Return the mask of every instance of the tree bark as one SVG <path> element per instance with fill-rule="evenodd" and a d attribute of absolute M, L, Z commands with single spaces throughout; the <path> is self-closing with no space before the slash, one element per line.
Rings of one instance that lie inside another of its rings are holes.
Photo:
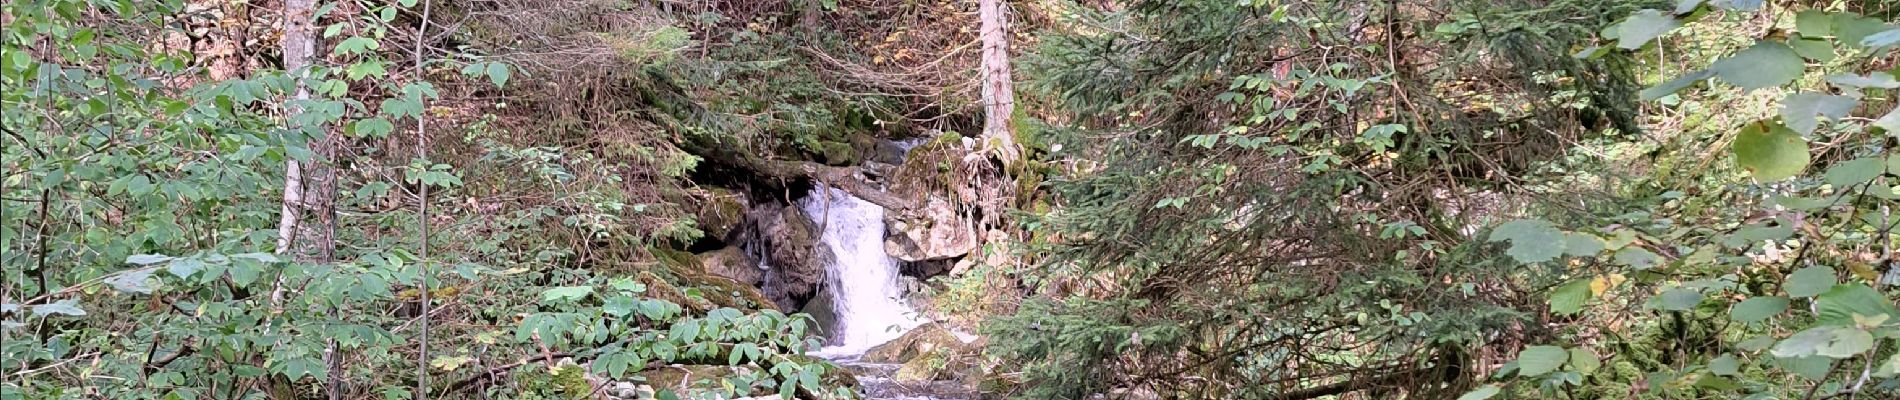
<path fill-rule="evenodd" d="M 1007 165 L 1015 162 L 1021 155 L 1011 131 L 1010 120 L 1014 112 L 1013 95 L 1013 83 L 1008 48 L 1007 17 L 1003 8 L 1003 0 L 979 0 L 982 81 L 981 94 L 985 112 L 985 123 L 983 133 L 984 147 L 992 150 L 995 157 Z"/>
<path fill-rule="evenodd" d="M 294 131 L 308 134 L 313 158 L 307 161 L 287 160 L 285 185 L 276 253 L 298 259 L 332 260 L 334 256 L 334 206 L 335 176 L 332 164 L 337 144 L 334 136 L 324 134 L 321 126 L 301 126 L 299 120 L 303 110 L 300 102 L 310 100 L 310 92 L 303 81 L 315 55 L 316 39 L 314 32 L 315 0 L 287 0 L 284 5 L 284 35 L 281 41 L 285 71 L 298 77 L 294 98 L 286 107 L 286 124 Z M 273 293 L 275 301 L 282 293 Z"/>

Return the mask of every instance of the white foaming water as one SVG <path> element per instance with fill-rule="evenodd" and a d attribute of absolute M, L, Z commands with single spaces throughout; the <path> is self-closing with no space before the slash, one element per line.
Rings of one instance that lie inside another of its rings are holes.
<path fill-rule="evenodd" d="M 889 341 L 925 322 L 902 298 L 898 286 L 898 263 L 884 251 L 884 209 L 841 190 L 821 185 L 799 203 L 800 208 L 817 221 L 823 230 L 820 240 L 835 254 L 835 261 L 826 267 L 826 289 L 831 291 L 838 328 L 831 336 L 836 345 L 821 349 L 813 354 L 823 357 L 846 357 L 860 355 L 872 347 Z"/>

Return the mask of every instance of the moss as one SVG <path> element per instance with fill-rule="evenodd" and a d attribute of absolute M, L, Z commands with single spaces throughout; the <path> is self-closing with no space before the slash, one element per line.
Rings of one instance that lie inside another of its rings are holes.
<path fill-rule="evenodd" d="M 643 271 L 638 274 L 636 281 L 646 286 L 647 290 L 645 294 L 649 297 L 674 303 L 697 314 L 706 312 L 717 307 L 713 303 L 702 297 L 693 295 L 681 289 L 670 282 L 649 271 Z"/>
<path fill-rule="evenodd" d="M 594 388 L 587 380 L 583 368 L 577 365 L 564 365 L 551 370 L 542 368 L 530 367 L 519 369 L 516 378 L 519 399 L 552 400 L 589 400 Z"/>
<path fill-rule="evenodd" d="M 850 143 L 835 141 L 822 141 L 817 144 L 813 150 L 824 164 L 842 166 L 859 164 L 858 154 Z"/>

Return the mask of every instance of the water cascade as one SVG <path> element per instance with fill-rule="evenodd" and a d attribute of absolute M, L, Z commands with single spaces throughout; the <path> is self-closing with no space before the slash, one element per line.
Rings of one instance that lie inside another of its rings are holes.
<path fill-rule="evenodd" d="M 839 325 L 831 336 L 833 345 L 820 350 L 817 355 L 827 357 L 847 357 L 861 354 L 870 348 L 889 341 L 925 322 L 903 299 L 898 285 L 899 263 L 884 251 L 884 209 L 841 190 L 820 185 L 798 205 L 822 227 L 821 242 L 835 254 L 835 261 L 826 267 L 824 289 L 831 291 L 834 309 Z"/>

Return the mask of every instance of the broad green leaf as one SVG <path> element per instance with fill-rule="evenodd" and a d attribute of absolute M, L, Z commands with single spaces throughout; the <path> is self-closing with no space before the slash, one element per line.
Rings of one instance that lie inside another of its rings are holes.
<path fill-rule="evenodd" d="M 1565 244 L 1564 233 L 1542 220 L 1521 219 L 1505 223 L 1494 229 L 1489 238 L 1490 241 L 1509 241 L 1511 245 L 1505 253 L 1520 262 L 1529 263 L 1548 261 L 1557 257 L 1563 253 Z"/>
<path fill-rule="evenodd" d="M 1742 322 L 1758 322 L 1786 311 L 1789 302 L 1787 298 L 1775 296 L 1751 298 L 1738 303 L 1731 309 L 1730 318 L 1735 321 Z"/>
<path fill-rule="evenodd" d="M 1885 378 L 1889 377 L 1900 376 L 1900 353 L 1896 353 L 1886 359 L 1878 368 L 1874 374 L 1874 376 Z"/>
<path fill-rule="evenodd" d="M 1835 36 L 1839 42 L 1850 46 L 1865 47 L 1864 41 L 1871 36 L 1890 30 L 1885 21 L 1852 13 L 1843 12 L 1835 13 L 1834 26 Z"/>
<path fill-rule="evenodd" d="M 586 297 L 592 293 L 594 289 L 590 286 L 566 286 L 547 289 L 542 292 L 541 297 L 541 303 L 546 304 L 561 301 L 577 301 Z"/>
<path fill-rule="evenodd" d="M 204 269 L 205 265 L 202 261 L 196 258 L 180 258 L 174 260 L 167 265 L 167 271 L 174 276 L 183 279 L 188 279 L 194 274 Z"/>
<path fill-rule="evenodd" d="M 140 255 L 127 256 L 126 263 L 144 266 L 155 264 L 172 260 L 173 258 L 169 256 L 154 254 L 140 254 Z"/>
<path fill-rule="evenodd" d="M 1807 356 L 1789 358 L 1777 357 L 1776 362 L 1783 369 L 1810 380 L 1818 381 L 1825 377 L 1831 368 L 1833 359 L 1817 356 Z"/>
<path fill-rule="evenodd" d="M 1817 314 L 1817 323 L 1839 325 L 1853 325 L 1855 315 L 1860 315 L 1864 318 L 1885 315 L 1891 320 L 1900 320 L 1900 309 L 1896 309 L 1895 300 L 1884 296 L 1878 291 L 1863 284 L 1854 283 L 1837 285 L 1818 296 L 1815 301 L 1815 307 Z M 1830 272 L 1829 280 L 1831 283 L 1832 277 Z"/>
<path fill-rule="evenodd" d="M 355 123 L 350 124 L 350 133 L 354 134 L 359 137 L 380 138 L 388 135 L 396 130 L 396 124 L 389 122 L 389 119 L 381 117 L 374 117 L 357 120 Z"/>
<path fill-rule="evenodd" d="M 1639 269 L 1647 269 L 1652 268 L 1663 261 L 1661 257 L 1646 249 L 1634 246 L 1629 246 L 1623 248 L 1615 253 L 1613 258 L 1617 263 Z"/>
<path fill-rule="evenodd" d="M 1764 3 L 1764 0 L 1712 0 L 1708 3 L 1718 8 L 1725 10 L 1738 10 L 1747 11 L 1760 9 Z"/>
<path fill-rule="evenodd" d="M 380 48 L 380 43 L 373 39 L 357 36 L 348 38 L 339 43 L 335 48 L 333 54 L 338 55 L 345 55 L 361 53 L 366 53 Z"/>
<path fill-rule="evenodd" d="M 1831 42 L 1824 39 L 1798 38 L 1791 38 L 1788 43 L 1795 53 L 1803 58 L 1822 63 L 1830 62 L 1837 58 L 1837 54 Z"/>
<path fill-rule="evenodd" d="M 1563 315 L 1573 314 L 1579 312 L 1587 301 L 1591 297 L 1590 280 L 1586 279 L 1573 280 L 1555 288 L 1549 296 L 1549 302 L 1552 312 Z"/>
<path fill-rule="evenodd" d="M 151 282 L 152 275 L 158 271 L 156 267 L 133 270 L 121 273 L 105 280 L 108 285 L 121 292 L 144 294 L 151 294 L 154 288 Z"/>
<path fill-rule="evenodd" d="M 1642 90 L 1638 94 L 1643 101 L 1653 101 L 1673 94 L 1716 75 L 1714 70 L 1699 70 Z"/>
<path fill-rule="evenodd" d="M 1784 289 L 1790 297 L 1801 298 L 1815 296 L 1827 291 L 1837 283 L 1835 274 L 1831 269 L 1823 267 L 1808 267 L 1796 271 L 1788 276 L 1784 285 Z"/>
<path fill-rule="evenodd" d="M 1725 354 L 1710 361 L 1708 367 L 1711 373 L 1718 375 L 1731 376 L 1735 376 L 1739 375 L 1740 367 L 1740 361 L 1732 355 Z"/>
<path fill-rule="evenodd" d="M 1545 374 L 1556 370 L 1567 362 L 1570 353 L 1561 347 L 1551 346 L 1531 346 L 1524 349 L 1519 355 L 1516 361 L 1518 365 L 1520 376 L 1536 376 Z"/>
<path fill-rule="evenodd" d="M 1823 356 L 1839 359 L 1851 358 L 1872 348 L 1874 344 L 1874 339 L 1871 333 L 1862 329 L 1847 327 L 1838 327 L 1832 330 L 1834 334 L 1830 341 L 1816 350 L 1816 354 Z"/>
<path fill-rule="evenodd" d="M 1834 35 L 1833 21 L 1835 17 L 1830 13 L 1815 9 L 1801 10 L 1796 15 L 1796 30 L 1803 36 L 1811 38 L 1822 38 Z"/>
<path fill-rule="evenodd" d="M 1464 394 L 1457 398 L 1457 400 L 1487 400 L 1501 393 L 1501 388 L 1496 385 L 1485 385 Z M 1895 358 L 1900 360 L 1900 355 Z"/>
<path fill-rule="evenodd" d="M 1658 303 L 1663 310 L 1672 311 L 1685 311 L 1694 309 L 1703 299 L 1703 294 L 1695 290 L 1684 288 L 1676 288 L 1665 291 L 1658 296 Z"/>
<path fill-rule="evenodd" d="M 1859 102 L 1855 99 L 1845 96 L 1813 92 L 1802 92 L 1788 95 L 1782 103 L 1780 113 L 1786 126 L 1796 132 L 1803 134 L 1812 133 L 1818 126 L 1817 115 L 1833 120 L 1837 120 L 1848 115 Z"/>
<path fill-rule="evenodd" d="M 1874 72 L 1866 75 L 1844 74 L 1836 74 L 1827 76 L 1827 80 L 1834 85 L 1848 89 L 1879 88 L 1885 89 L 1900 88 L 1900 81 L 1895 80 L 1894 75 L 1883 72 Z"/>
<path fill-rule="evenodd" d="M 1888 135 L 1900 135 L 1900 106 L 1897 106 L 1890 110 L 1887 114 L 1871 123 L 1872 126 L 1884 129 Z"/>
<path fill-rule="evenodd" d="M 498 87 L 504 86 L 511 76 L 510 68 L 507 64 L 498 62 L 489 62 L 486 67 L 486 74 L 494 85 Z"/>
<path fill-rule="evenodd" d="M 262 277 L 263 269 L 261 266 L 255 263 L 233 263 L 227 271 L 232 279 L 233 284 L 242 287 L 247 287 L 254 283 Z"/>
<path fill-rule="evenodd" d="M 1762 334 L 1743 341 L 1736 344 L 1736 348 L 1746 351 L 1752 352 L 1767 349 L 1776 344 L 1775 338 L 1770 334 Z"/>
<path fill-rule="evenodd" d="M 1867 36 L 1861 40 L 1860 44 L 1865 47 L 1874 48 L 1881 48 L 1900 44 L 1900 28 L 1885 30 L 1884 31 Z"/>
<path fill-rule="evenodd" d="M 1589 374 L 1601 367 L 1601 362 L 1595 353 L 1588 349 L 1583 347 L 1571 348 L 1569 362 L 1572 370 L 1584 374 Z"/>
<path fill-rule="evenodd" d="M 320 360 L 309 357 L 298 357 L 278 364 L 279 369 L 286 377 L 292 381 L 300 380 L 305 377 L 312 377 L 319 381 L 323 380 L 327 375 L 327 371 L 323 364 Z"/>
<path fill-rule="evenodd" d="M 1739 132 L 1732 146 L 1737 165 L 1751 174 L 1758 181 L 1765 182 L 1778 181 L 1800 174 L 1810 162 L 1809 145 L 1799 134 L 1780 125 L 1763 122 L 1755 122 L 1747 125 Z"/>
<path fill-rule="evenodd" d="M 1863 184 L 1878 177 L 1886 170 L 1885 160 L 1878 157 L 1865 157 L 1831 165 L 1824 175 L 1825 182 L 1840 187 Z"/>
<path fill-rule="evenodd" d="M 1645 9 L 1635 13 L 1619 25 L 1616 34 L 1619 47 L 1623 49 L 1637 49 L 1658 37 L 1680 26 L 1681 22 L 1659 10 Z"/>
<path fill-rule="evenodd" d="M 1815 355 L 1819 349 L 1833 340 L 1834 336 L 1833 330 L 1837 327 L 1827 326 L 1821 326 L 1801 331 L 1778 343 L 1770 352 L 1777 357 L 1790 358 L 1804 357 Z"/>
<path fill-rule="evenodd" d="M 614 316 L 623 317 L 629 315 L 637 308 L 637 301 L 631 297 L 625 296 L 615 296 L 605 300 L 602 310 L 606 313 Z"/>
<path fill-rule="evenodd" d="M 32 306 L 32 312 L 35 317 L 44 317 L 52 315 L 83 316 L 87 315 L 87 312 L 80 308 L 77 299 L 64 299 L 56 302 Z"/>
<path fill-rule="evenodd" d="M 1565 234 L 1565 254 L 1572 256 L 1583 257 L 1589 257 L 1594 256 L 1605 248 L 1603 240 L 1591 234 L 1576 232 L 1570 232 Z"/>
<path fill-rule="evenodd" d="M 1749 48 L 1715 62 L 1710 68 L 1722 80 L 1736 86 L 1750 90 L 1786 85 L 1800 76 L 1805 68 L 1805 64 L 1800 56 L 1785 43 L 1762 41 Z"/>

